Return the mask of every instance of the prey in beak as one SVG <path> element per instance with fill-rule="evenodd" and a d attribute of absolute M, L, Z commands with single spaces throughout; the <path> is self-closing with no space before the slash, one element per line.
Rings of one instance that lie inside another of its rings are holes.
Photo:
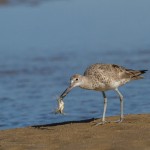
<path fill-rule="evenodd" d="M 80 86 L 82 82 L 81 83 L 82 79 L 81 81 L 81 75 L 75 74 L 77 75 L 73 75 L 70 80 L 70 85 L 60 96 L 57 100 L 58 102 L 58 108 L 56 109 L 56 113 L 64 114 L 63 113 L 64 108 L 64 104 L 63 100 L 66 95 L 75 87 Z"/>

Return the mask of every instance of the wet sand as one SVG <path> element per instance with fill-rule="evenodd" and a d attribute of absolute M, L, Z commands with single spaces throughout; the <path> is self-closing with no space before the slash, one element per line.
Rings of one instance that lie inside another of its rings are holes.
<path fill-rule="evenodd" d="M 99 119 L 94 120 L 92 119 L 82 121 L 68 122 L 58 124 L 40 125 L 30 127 L 14 129 L 6 130 L 0 130 L 0 150 L 150 150 L 150 114 L 141 114 L 139 115 L 126 115 L 123 123 L 108 123 L 104 125 L 94 126 L 93 127 L 94 123 L 100 121 Z M 119 117 L 108 117 L 107 120 L 114 120 Z"/>

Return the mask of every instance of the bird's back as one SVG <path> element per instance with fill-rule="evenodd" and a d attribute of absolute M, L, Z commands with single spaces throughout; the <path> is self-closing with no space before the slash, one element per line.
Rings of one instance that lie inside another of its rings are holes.
<path fill-rule="evenodd" d="M 84 73 L 84 76 L 88 77 L 91 81 L 93 84 L 93 90 L 95 87 L 95 90 L 105 90 L 114 89 L 132 80 L 140 79 L 144 77 L 140 76 L 143 73 L 145 73 L 145 70 L 139 71 L 128 69 L 124 68 L 124 67 L 113 64 L 94 64 L 90 66 L 89 66 Z"/>

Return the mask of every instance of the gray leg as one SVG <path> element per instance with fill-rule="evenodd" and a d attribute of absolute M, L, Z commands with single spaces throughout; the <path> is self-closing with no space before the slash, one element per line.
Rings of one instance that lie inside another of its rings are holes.
<path fill-rule="evenodd" d="M 107 98 L 105 92 L 102 91 L 102 93 L 104 100 L 104 108 L 103 113 L 102 122 L 105 122 L 105 117 L 107 106 Z"/>
<path fill-rule="evenodd" d="M 107 106 L 107 99 L 106 95 L 104 91 L 102 91 L 102 93 L 104 100 L 104 107 L 103 111 L 102 122 L 96 124 L 96 126 L 101 124 L 105 124 L 106 120 L 105 122 L 105 117 Z"/>
<path fill-rule="evenodd" d="M 120 98 L 120 112 L 121 110 L 120 118 L 119 122 L 122 122 L 124 117 L 123 116 L 123 96 L 118 89 L 115 89 L 115 90 L 118 94 Z"/>

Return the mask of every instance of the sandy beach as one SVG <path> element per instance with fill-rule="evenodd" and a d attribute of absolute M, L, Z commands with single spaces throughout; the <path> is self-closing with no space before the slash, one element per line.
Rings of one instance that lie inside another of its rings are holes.
<path fill-rule="evenodd" d="M 150 150 L 150 114 L 140 114 L 138 115 L 126 115 L 123 123 L 108 123 L 104 125 L 94 126 L 95 122 L 101 121 L 98 119 L 95 120 L 91 119 L 82 121 L 66 122 L 58 124 L 40 125 L 29 127 L 21 128 L 6 130 L 0 130 L 0 150 L 92 150 L 146 150 Z M 108 117 L 107 120 L 114 120 L 119 117 Z"/>

